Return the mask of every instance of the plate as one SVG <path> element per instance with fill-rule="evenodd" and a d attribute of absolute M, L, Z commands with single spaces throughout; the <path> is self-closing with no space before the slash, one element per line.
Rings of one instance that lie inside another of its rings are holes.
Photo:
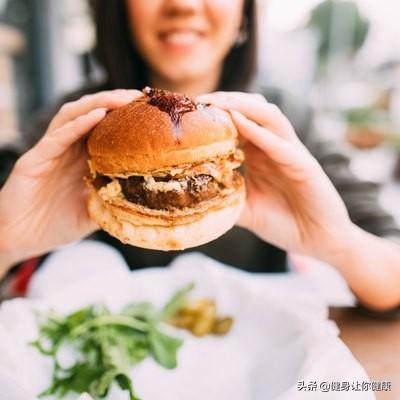
<path fill-rule="evenodd" d="M 149 358 L 130 371 L 136 391 L 143 400 L 198 400 L 208 399 L 253 400 L 320 399 L 322 394 L 325 399 L 373 399 L 373 394 L 366 392 L 307 392 L 298 390 L 298 382 L 368 381 L 366 374 L 347 348 L 338 338 L 336 325 L 326 319 L 325 307 L 320 305 L 313 310 L 306 303 L 320 301 L 310 293 L 284 294 L 285 278 L 277 280 L 267 275 L 252 275 L 221 264 L 198 253 L 186 254 L 177 258 L 171 266 L 130 272 L 120 257 L 101 247 L 78 244 L 62 251 L 49 259 L 31 285 L 30 298 L 4 302 L 0 310 L 0 382 L 16 376 L 20 387 L 30 399 L 49 385 L 52 367 L 50 360 L 44 358 L 26 343 L 37 337 L 36 311 L 52 308 L 64 314 L 91 303 L 103 303 L 116 312 L 129 302 L 150 301 L 159 306 L 165 303 L 174 291 L 192 281 L 197 285 L 191 294 L 193 298 L 208 297 L 215 298 L 219 314 L 234 316 L 235 322 L 230 334 L 222 337 L 209 336 L 199 339 L 184 331 L 176 330 L 175 334 L 183 337 L 184 343 L 178 354 L 178 367 L 174 370 L 165 370 Z M 126 394 L 113 387 L 106 399 L 126 400 Z M 66 399 L 77 399 L 80 395 L 72 396 Z"/>

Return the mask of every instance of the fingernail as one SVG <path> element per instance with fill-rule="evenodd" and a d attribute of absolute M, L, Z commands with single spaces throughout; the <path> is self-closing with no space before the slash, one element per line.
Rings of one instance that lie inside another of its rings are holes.
<path fill-rule="evenodd" d="M 92 110 L 89 114 L 89 115 L 98 117 L 103 116 L 106 114 L 107 110 L 106 108 L 99 108 Z"/>
<path fill-rule="evenodd" d="M 115 91 L 113 95 L 113 98 L 117 100 L 124 101 L 131 101 L 137 96 L 133 90 L 126 90 L 120 89 L 122 90 Z"/>
<path fill-rule="evenodd" d="M 136 97 L 131 93 L 122 93 L 124 94 L 119 94 L 117 95 L 118 99 L 122 100 L 123 101 L 131 101 Z"/>

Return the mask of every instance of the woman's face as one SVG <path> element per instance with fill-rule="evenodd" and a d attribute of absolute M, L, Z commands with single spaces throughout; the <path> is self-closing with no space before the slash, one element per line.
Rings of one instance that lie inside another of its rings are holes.
<path fill-rule="evenodd" d="M 202 79 L 212 74 L 219 74 L 223 61 L 236 39 L 242 23 L 244 0 L 126 0 L 128 14 L 132 33 L 137 49 L 149 66 L 152 74 L 171 84 Z"/>

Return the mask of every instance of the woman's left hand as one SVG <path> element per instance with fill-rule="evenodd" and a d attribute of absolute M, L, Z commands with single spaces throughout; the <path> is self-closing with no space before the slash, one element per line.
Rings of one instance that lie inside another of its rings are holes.
<path fill-rule="evenodd" d="M 245 158 L 245 172 L 247 199 L 243 213 L 238 223 L 266 241 L 286 250 L 314 256 L 328 261 L 333 252 L 341 251 L 347 231 L 351 231 L 352 224 L 344 204 L 334 187 L 316 160 L 299 140 L 290 122 L 275 105 L 269 103 L 260 95 L 231 92 L 218 92 L 198 97 L 199 101 L 211 103 L 230 112 L 241 137 Z"/>

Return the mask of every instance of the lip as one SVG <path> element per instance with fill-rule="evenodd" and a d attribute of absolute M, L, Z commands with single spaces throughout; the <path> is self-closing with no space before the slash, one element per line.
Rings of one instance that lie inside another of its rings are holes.
<path fill-rule="evenodd" d="M 175 28 L 173 29 L 163 30 L 158 33 L 158 39 L 162 46 L 168 50 L 175 51 L 186 51 L 194 49 L 198 45 L 203 41 L 206 35 L 204 31 L 199 29 L 189 28 L 181 28 L 177 29 Z"/>

